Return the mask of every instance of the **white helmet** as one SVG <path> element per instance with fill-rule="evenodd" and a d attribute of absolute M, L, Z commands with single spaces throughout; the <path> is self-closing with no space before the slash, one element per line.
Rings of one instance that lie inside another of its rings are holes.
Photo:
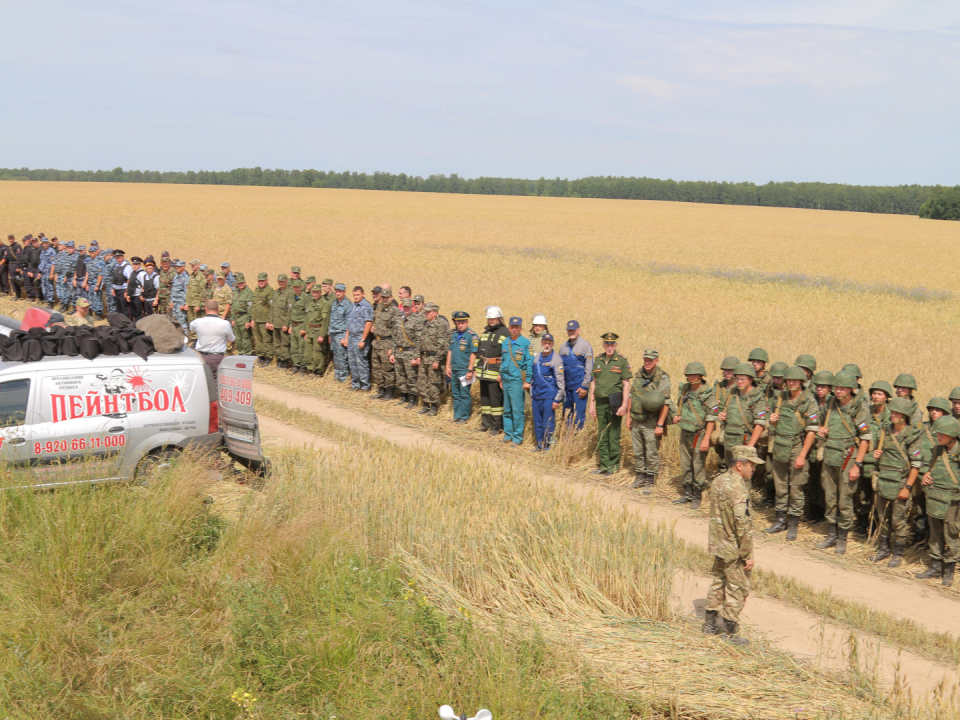
<path fill-rule="evenodd" d="M 538 314 L 533 317 L 532 324 L 535 325 L 540 325 L 547 326 L 548 324 L 546 317 L 542 314 Z"/>
<path fill-rule="evenodd" d="M 486 311 L 486 319 L 494 319 L 503 317 L 501 309 L 497 306 L 489 306 Z"/>

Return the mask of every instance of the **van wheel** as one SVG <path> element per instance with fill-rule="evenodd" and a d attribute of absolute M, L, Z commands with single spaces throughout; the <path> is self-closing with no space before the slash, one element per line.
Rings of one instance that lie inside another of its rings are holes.
<path fill-rule="evenodd" d="M 164 449 L 155 450 L 146 455 L 140 462 L 135 475 L 137 483 L 143 486 L 148 486 L 155 477 L 171 468 L 182 452 L 179 448 L 162 448 Z"/>

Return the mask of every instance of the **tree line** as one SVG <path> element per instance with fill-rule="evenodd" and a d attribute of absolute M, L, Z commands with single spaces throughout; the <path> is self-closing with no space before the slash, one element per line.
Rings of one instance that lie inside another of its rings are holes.
<path fill-rule="evenodd" d="M 950 197 L 960 198 L 960 189 L 918 185 L 866 186 L 815 182 L 771 182 L 761 185 L 749 182 L 679 181 L 639 177 L 588 177 L 572 180 L 557 178 L 524 179 L 485 177 L 463 178 L 456 174 L 424 177 L 384 172 L 367 173 L 308 170 L 241 168 L 225 171 L 201 171 L 171 172 L 127 170 L 118 167 L 111 170 L 84 171 L 45 169 L 0 169 L 0 180 L 160 183 L 330 188 L 470 194 L 651 200 L 754 206 L 782 207 L 912 215 L 921 214 L 921 207 L 943 190 L 954 193 Z M 942 203 L 934 208 L 945 220 L 960 217 L 960 200 L 948 204 L 955 210 L 943 211 Z"/>

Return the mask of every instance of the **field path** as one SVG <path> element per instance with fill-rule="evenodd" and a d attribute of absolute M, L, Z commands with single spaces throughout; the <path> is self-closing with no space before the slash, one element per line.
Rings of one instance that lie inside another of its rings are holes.
<path fill-rule="evenodd" d="M 957 634 L 960 605 L 923 587 L 848 570 L 827 563 L 816 561 L 786 547 L 757 546 L 756 555 L 758 565 L 776 568 L 779 573 L 797 578 L 815 588 L 827 590 L 898 617 L 909 617 L 933 630 Z M 754 596 L 749 599 L 743 617 L 744 622 L 763 631 L 767 639 L 785 650 L 827 669 L 848 669 L 847 651 L 851 630 L 781 601 Z M 314 397 L 295 394 L 265 383 L 255 383 L 255 392 L 269 394 L 270 399 L 316 415 L 347 428 L 378 437 L 403 446 L 480 455 L 478 451 Z M 645 499 L 639 500 L 620 490 L 548 474 L 535 473 L 518 462 L 514 470 L 564 489 L 579 497 L 594 497 L 612 510 L 627 509 L 645 520 L 670 524 L 678 536 L 694 544 L 703 544 L 707 535 L 707 522 Z M 897 680 L 919 693 L 931 692 L 942 680 L 950 687 L 960 682 L 957 669 L 941 665 L 909 652 L 899 650 L 867 634 L 856 631 L 860 655 L 888 686 Z M 326 449 L 337 446 L 336 442 L 262 415 L 266 444 L 310 445 Z M 676 606 L 682 611 L 701 616 L 709 578 L 692 573 L 679 571 L 674 584 Z"/>

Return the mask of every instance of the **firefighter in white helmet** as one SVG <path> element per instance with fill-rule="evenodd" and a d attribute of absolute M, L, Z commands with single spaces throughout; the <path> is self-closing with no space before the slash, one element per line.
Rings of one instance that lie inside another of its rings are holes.
<path fill-rule="evenodd" d="M 547 318 L 542 314 L 535 314 L 532 321 L 532 326 L 529 333 L 528 338 L 530 340 L 534 355 L 542 352 L 541 340 L 542 336 L 549 333 Z"/>
<path fill-rule="evenodd" d="M 502 310 L 497 306 L 489 306 L 486 310 L 487 326 L 481 335 L 476 360 L 476 376 L 480 384 L 481 424 L 480 431 L 498 435 L 503 431 L 503 391 L 499 384 L 500 378 L 500 365 L 502 353 L 502 344 L 510 333 L 503 323 Z"/>

